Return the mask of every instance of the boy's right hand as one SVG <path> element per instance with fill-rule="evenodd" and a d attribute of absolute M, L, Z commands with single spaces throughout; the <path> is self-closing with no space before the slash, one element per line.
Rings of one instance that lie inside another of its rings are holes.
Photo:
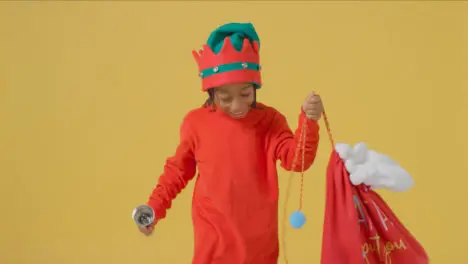
<path fill-rule="evenodd" d="M 152 233 L 154 229 L 154 225 L 150 225 L 152 226 L 140 226 L 138 227 L 141 233 L 142 233 L 147 236 L 150 236 Z"/>

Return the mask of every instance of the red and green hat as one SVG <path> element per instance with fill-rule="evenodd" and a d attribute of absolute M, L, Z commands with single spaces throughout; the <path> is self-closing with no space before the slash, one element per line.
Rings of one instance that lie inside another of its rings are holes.
<path fill-rule="evenodd" d="M 192 52 L 199 69 L 199 75 L 202 80 L 202 90 L 206 91 L 211 88 L 233 83 L 250 83 L 254 84 L 256 88 L 260 88 L 262 84 L 261 79 L 259 55 L 260 40 L 254 27 L 251 23 L 228 23 L 214 30 L 211 34 L 201 50 Z"/>

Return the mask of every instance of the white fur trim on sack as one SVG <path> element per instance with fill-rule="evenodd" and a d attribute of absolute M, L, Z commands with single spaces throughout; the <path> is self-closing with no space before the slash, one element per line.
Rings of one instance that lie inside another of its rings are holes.
<path fill-rule="evenodd" d="M 413 179 L 406 170 L 402 168 L 399 164 L 386 155 L 369 149 L 365 143 L 362 142 L 355 145 L 354 147 L 343 143 L 337 143 L 334 148 L 345 163 L 345 167 L 350 174 L 350 180 L 353 185 L 365 184 L 369 186 L 373 189 L 381 188 L 396 192 L 401 192 L 406 191 L 413 187 L 414 183 Z"/>

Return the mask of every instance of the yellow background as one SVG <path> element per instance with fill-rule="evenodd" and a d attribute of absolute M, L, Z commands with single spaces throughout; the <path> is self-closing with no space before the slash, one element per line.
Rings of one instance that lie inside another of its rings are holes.
<path fill-rule="evenodd" d="M 276 107 L 288 117 L 293 129 L 301 102 L 312 89 L 320 92 L 324 99 L 336 140 L 351 143 L 365 141 L 373 148 L 390 155 L 410 171 L 416 182 L 415 188 L 406 193 L 382 193 L 408 227 L 426 248 L 435 264 L 465 264 L 468 250 L 467 180 L 468 160 L 468 5 L 462 2 L 390 3 L 337 3 L 273 3 L 127 2 L 48 2 L 24 3 L 2 2 L 0 6 L 0 173 L 1 177 L 0 264 L 164 263 L 189 264 L 192 254 L 190 207 L 192 183 L 175 202 L 167 220 L 161 222 L 153 237 L 147 238 L 138 233 L 130 214 L 134 207 L 145 202 L 161 171 L 166 157 L 173 153 L 177 142 L 179 125 L 184 114 L 204 101 L 191 51 L 201 46 L 212 29 L 225 22 L 250 21 L 255 24 L 262 40 L 261 52 L 264 69 L 264 86 L 259 94 L 260 100 Z M 316 165 L 307 174 L 305 190 L 305 210 L 309 223 L 299 231 L 288 230 L 288 254 L 291 264 L 319 263 L 324 199 L 324 173 L 330 150 L 324 129 Z M 297 178 L 289 211 L 296 209 L 299 186 Z M 287 174 L 282 171 L 281 184 L 283 196 Z"/>

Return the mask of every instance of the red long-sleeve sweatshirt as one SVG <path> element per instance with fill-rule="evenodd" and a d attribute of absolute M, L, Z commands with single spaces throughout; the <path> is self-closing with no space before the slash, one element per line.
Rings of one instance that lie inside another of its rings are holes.
<path fill-rule="evenodd" d="M 171 202 L 195 175 L 198 167 L 198 172 L 192 202 L 192 214 L 195 236 L 193 264 L 276 264 L 279 253 L 278 230 L 278 201 L 277 160 L 285 170 L 299 171 L 303 168 L 300 154 L 295 168 L 291 168 L 303 122 L 307 122 L 307 135 L 305 147 L 305 169 L 309 168 L 315 159 L 319 138 L 319 130 L 317 122 L 306 118 L 304 112 L 300 112 L 299 125 L 294 134 L 290 129 L 284 116 L 275 109 L 259 103 L 259 109 L 252 109 L 245 118 L 239 120 L 233 119 L 220 111 L 213 112 L 211 108 L 202 108 L 191 111 L 183 120 L 180 133 L 180 143 L 174 155 L 167 160 L 164 170 L 147 204 L 155 210 L 156 218 L 160 220 L 166 216 L 166 210 L 171 207 Z"/>

